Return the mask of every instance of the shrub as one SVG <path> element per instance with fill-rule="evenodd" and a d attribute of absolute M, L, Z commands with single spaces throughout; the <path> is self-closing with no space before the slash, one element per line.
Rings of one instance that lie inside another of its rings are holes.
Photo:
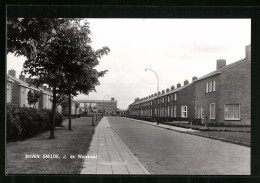
<path fill-rule="evenodd" d="M 18 107 L 14 105 L 7 105 L 6 128 L 7 126 L 6 132 L 7 142 L 11 141 L 20 140 L 31 137 L 38 134 L 50 129 L 50 120 L 51 110 L 45 109 L 41 109 L 22 107 Z M 61 126 L 62 122 L 63 122 L 63 118 L 62 114 L 56 113 L 55 120 L 55 126 Z"/>

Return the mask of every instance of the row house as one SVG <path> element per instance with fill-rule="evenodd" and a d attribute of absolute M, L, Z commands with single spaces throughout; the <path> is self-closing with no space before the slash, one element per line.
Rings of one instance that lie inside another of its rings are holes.
<path fill-rule="evenodd" d="M 35 92 L 40 92 L 40 89 L 35 87 L 31 86 L 28 84 L 29 78 L 25 78 L 25 75 L 20 75 L 19 78 L 20 79 L 16 78 L 16 71 L 14 70 L 9 70 L 8 75 L 7 73 L 6 88 L 6 102 L 18 105 L 20 107 L 29 107 L 28 100 L 27 101 L 28 96 L 28 92 L 30 91 L 34 93 Z M 40 108 L 38 107 L 43 104 L 38 104 L 40 103 L 39 101 L 32 107 L 38 108 Z"/>
<path fill-rule="evenodd" d="M 182 87 L 180 83 L 178 83 L 176 88 L 176 90 L 174 86 L 172 86 L 170 91 L 170 89 L 163 90 L 162 92 L 155 93 L 155 94 L 144 99 L 136 99 L 135 103 L 130 105 L 129 108 L 129 113 L 130 115 L 134 115 L 146 117 L 165 117 L 186 118 L 190 118 L 194 116 L 194 96 L 193 98 L 194 92 L 194 87 L 193 83 L 188 84 L 188 80 L 185 80 L 183 85 Z"/>
<path fill-rule="evenodd" d="M 203 122 L 212 123 L 220 123 L 242 125 L 251 125 L 251 49 L 251 45 L 246 46 L 246 47 L 246 55 L 244 59 L 235 62 L 228 65 L 226 65 L 226 60 L 222 59 L 217 60 L 216 65 L 216 70 L 199 78 L 193 76 L 191 84 L 186 79 L 182 87 L 179 82 L 176 87 L 172 86 L 170 91 L 170 88 L 141 99 L 137 98 L 129 107 L 129 115 L 147 117 L 166 117 L 188 119 L 199 119 Z"/>
<path fill-rule="evenodd" d="M 25 75 L 19 75 L 19 80 L 16 76 L 16 71 L 12 69 L 8 71 L 8 72 L 6 80 L 6 100 L 7 104 L 10 103 L 15 104 L 20 107 L 33 107 L 43 109 L 50 109 L 52 108 L 52 104 L 53 94 L 51 88 L 47 88 L 47 86 L 45 86 L 41 85 L 41 86 L 37 88 L 30 85 L 30 78 L 25 78 Z M 36 102 L 34 106 L 29 106 L 28 99 L 28 92 L 30 91 L 34 93 L 35 92 L 40 92 L 40 97 L 38 101 L 39 102 Z M 72 103 L 72 114 L 79 114 L 79 103 L 73 100 Z M 67 110 L 62 111 L 61 105 L 57 106 L 57 112 L 61 113 Z"/>

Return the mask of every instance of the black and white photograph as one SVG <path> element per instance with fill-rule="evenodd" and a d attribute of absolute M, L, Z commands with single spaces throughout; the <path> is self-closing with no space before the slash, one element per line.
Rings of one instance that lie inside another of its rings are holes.
<path fill-rule="evenodd" d="M 35 175 L 39 174 L 72 175 L 166 175 L 251 175 L 251 18 L 92 18 L 48 18 L 8 17 L 6 21 L 6 73 L 5 90 L 6 114 L 5 118 L 6 136 L 5 174 L 10 175 Z"/>

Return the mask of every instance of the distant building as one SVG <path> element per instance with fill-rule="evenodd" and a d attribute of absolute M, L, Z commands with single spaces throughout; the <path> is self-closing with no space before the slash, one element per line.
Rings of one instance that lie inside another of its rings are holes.
<path fill-rule="evenodd" d="M 110 99 L 112 100 L 74 100 L 78 102 L 79 102 L 79 112 L 82 113 L 100 113 L 111 114 L 116 113 L 117 109 L 117 101 L 112 98 Z"/>

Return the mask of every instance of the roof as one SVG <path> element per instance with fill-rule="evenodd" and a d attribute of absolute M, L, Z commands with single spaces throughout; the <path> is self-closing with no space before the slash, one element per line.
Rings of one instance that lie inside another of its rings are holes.
<path fill-rule="evenodd" d="M 54 94 L 51 92 L 47 91 L 42 88 L 38 87 L 40 88 L 33 87 L 35 86 L 32 86 L 28 83 L 20 79 L 14 77 L 8 74 L 7 75 L 7 79 L 10 79 L 18 83 L 22 86 L 35 90 L 40 91 L 44 93 L 52 96 Z"/>
<path fill-rule="evenodd" d="M 11 79 L 11 80 L 15 81 L 21 85 L 28 88 L 39 91 L 39 89 L 35 87 L 31 86 L 26 82 L 17 78 L 14 77 L 8 74 L 7 73 L 7 78 Z"/>
<path fill-rule="evenodd" d="M 135 102 L 129 105 L 133 105 L 142 103 L 150 101 L 156 98 L 159 98 L 176 92 L 183 89 L 196 82 L 212 76 L 218 74 L 220 74 L 222 72 L 234 67 L 234 66 L 239 65 L 239 64 L 245 62 L 243 61 L 247 61 L 247 59 L 245 58 L 240 60 L 227 65 L 219 69 L 209 73 L 195 80 L 188 84 L 165 93 L 166 94 L 162 94 L 158 96 L 159 95 L 155 96 L 154 96 L 145 100 L 140 100 L 142 101 Z"/>
<path fill-rule="evenodd" d="M 158 96 L 159 95 L 155 96 L 154 96 L 145 100 L 143 100 L 136 102 L 135 102 L 130 105 L 136 104 L 140 104 L 141 103 L 150 101 L 154 99 L 166 96 L 174 93 L 187 87 L 193 84 L 194 83 L 190 83 L 186 85 L 185 85 L 170 91 L 165 93 L 166 94 L 162 94 Z"/>
<path fill-rule="evenodd" d="M 209 77 L 214 75 L 219 74 L 224 71 L 229 69 L 245 61 L 246 61 L 245 57 L 244 59 L 234 62 L 223 67 L 219 69 L 209 73 L 199 78 L 192 82 L 196 82 L 198 81 Z"/>
<path fill-rule="evenodd" d="M 81 103 L 97 103 L 110 102 L 117 102 L 117 100 L 80 100 L 76 99 L 78 100 L 74 100 Z"/>

